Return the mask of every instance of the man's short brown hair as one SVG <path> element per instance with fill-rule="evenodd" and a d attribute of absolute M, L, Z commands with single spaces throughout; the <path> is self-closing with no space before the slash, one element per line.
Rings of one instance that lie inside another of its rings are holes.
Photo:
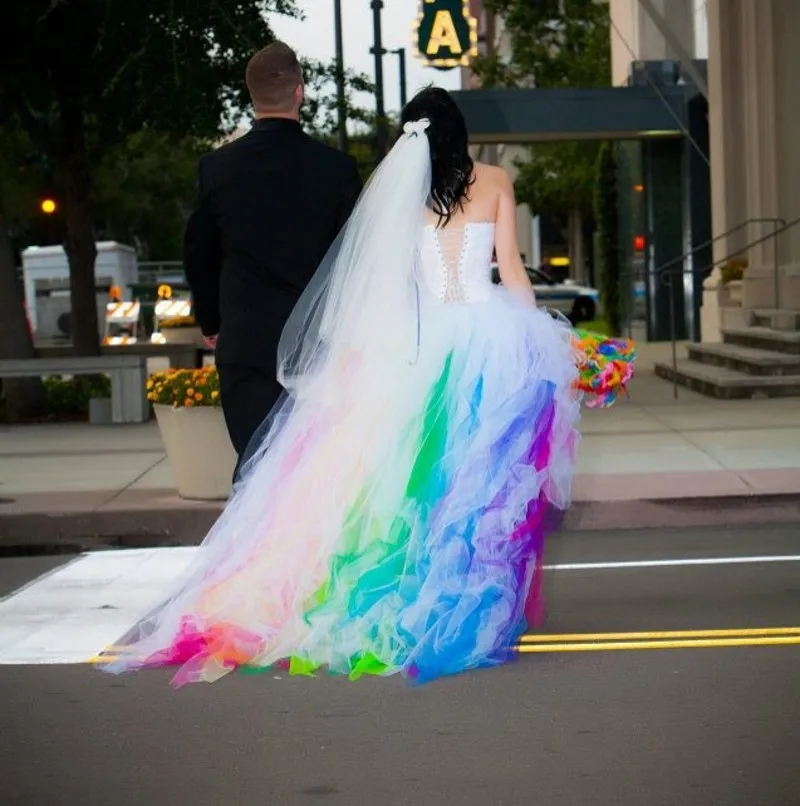
<path fill-rule="evenodd" d="M 249 61 L 246 71 L 246 83 L 254 106 L 257 112 L 290 112 L 295 104 L 295 91 L 303 80 L 301 67 L 295 51 L 284 43 L 279 41 L 271 44 L 257 52 Z"/>

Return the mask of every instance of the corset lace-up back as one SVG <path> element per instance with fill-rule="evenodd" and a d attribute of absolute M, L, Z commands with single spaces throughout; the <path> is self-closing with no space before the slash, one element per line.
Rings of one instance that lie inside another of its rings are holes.
<path fill-rule="evenodd" d="M 489 222 L 469 222 L 461 226 L 449 226 L 441 229 L 429 224 L 424 227 L 420 258 L 421 273 L 428 289 L 444 303 L 468 304 L 486 299 L 491 290 L 491 259 L 494 246 L 494 224 Z"/>

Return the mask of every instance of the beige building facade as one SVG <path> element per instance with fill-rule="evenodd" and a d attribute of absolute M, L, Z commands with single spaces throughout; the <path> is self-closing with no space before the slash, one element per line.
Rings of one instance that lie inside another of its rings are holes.
<path fill-rule="evenodd" d="M 797 49 L 800 44 L 800 3 L 795 0 L 708 0 L 709 58 L 709 116 L 712 187 L 712 214 L 715 234 L 721 236 L 735 228 L 742 229 L 715 244 L 716 260 L 768 234 L 773 225 L 769 220 L 759 224 L 756 219 L 777 219 L 789 225 L 783 234 L 747 249 L 748 264 L 742 285 L 741 315 L 746 319 L 752 310 L 771 309 L 800 313 L 800 225 L 790 226 L 800 218 L 800 88 L 798 81 Z M 719 339 L 719 323 L 738 314 L 725 310 L 727 302 L 716 272 L 708 282 L 704 299 L 706 329 L 704 340 Z"/>
<path fill-rule="evenodd" d="M 611 0 L 613 83 L 625 84 L 632 60 L 707 58 L 707 84 L 713 237 L 714 273 L 705 281 L 701 314 L 701 338 L 707 342 L 721 341 L 721 329 L 750 325 L 756 311 L 784 311 L 792 322 L 800 307 L 800 225 L 790 226 L 800 218 L 800 94 L 797 63 L 800 26 L 800 0 Z M 721 264 L 738 253 L 748 261 L 742 282 L 725 285 L 721 282 Z"/>
<path fill-rule="evenodd" d="M 631 63 L 640 60 L 682 60 L 685 53 L 695 59 L 706 59 L 708 51 L 707 16 L 707 0 L 652 0 L 646 5 L 637 0 L 610 0 L 612 65 L 612 81 L 615 87 L 627 85 Z M 659 28 L 657 23 L 663 20 L 670 29 L 666 37 Z"/>

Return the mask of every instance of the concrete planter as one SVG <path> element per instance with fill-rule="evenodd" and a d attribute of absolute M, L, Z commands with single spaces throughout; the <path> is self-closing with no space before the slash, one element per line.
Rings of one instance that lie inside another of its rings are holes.
<path fill-rule="evenodd" d="M 219 407 L 174 408 L 157 404 L 154 408 L 160 432 L 175 479 L 179 495 L 183 498 L 199 500 L 225 500 L 229 495 L 236 457 L 225 426 L 222 411 Z"/>
<path fill-rule="evenodd" d="M 203 346 L 202 333 L 200 327 L 177 327 L 175 328 L 165 327 L 160 332 L 166 344 L 195 344 L 198 346 Z"/>
<path fill-rule="evenodd" d="M 724 287 L 727 293 L 727 298 L 730 305 L 741 306 L 743 299 L 743 281 L 739 280 L 727 282 Z"/>

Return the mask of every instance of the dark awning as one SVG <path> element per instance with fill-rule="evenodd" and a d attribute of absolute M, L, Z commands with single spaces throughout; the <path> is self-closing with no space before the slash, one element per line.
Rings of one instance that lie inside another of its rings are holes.
<path fill-rule="evenodd" d="M 687 101 L 697 90 L 687 86 L 670 86 L 655 88 L 650 85 L 613 88 L 561 89 L 496 89 L 459 91 L 452 93 L 465 116 L 472 144 L 526 143 L 559 140 L 645 139 L 683 136 L 688 124 Z"/>

